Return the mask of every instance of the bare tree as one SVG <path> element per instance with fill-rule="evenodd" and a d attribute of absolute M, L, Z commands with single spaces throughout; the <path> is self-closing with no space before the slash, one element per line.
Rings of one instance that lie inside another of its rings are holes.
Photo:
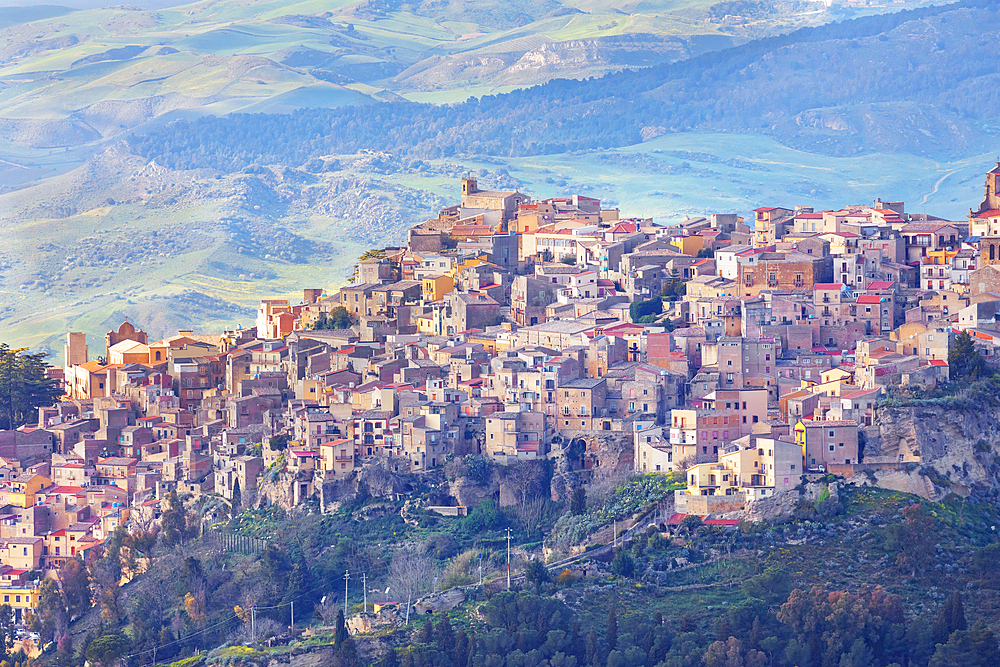
<path fill-rule="evenodd" d="M 430 589 L 437 569 L 433 560 L 412 550 L 402 549 L 395 554 L 391 563 L 389 581 L 390 589 L 398 595 L 400 600 L 406 599 L 406 621 L 408 622 L 409 609 L 412 601 Z"/>
<path fill-rule="evenodd" d="M 588 508 L 593 509 L 603 507 L 610 499 L 619 486 L 621 486 L 631 476 L 631 471 L 611 470 L 604 476 L 595 480 L 587 489 L 587 504 Z"/>
<path fill-rule="evenodd" d="M 517 504 L 513 508 L 513 513 L 521 529 L 526 533 L 539 524 L 544 516 L 547 508 L 548 500 L 540 496 L 537 496 Z"/>
<path fill-rule="evenodd" d="M 505 480 L 509 482 L 514 491 L 519 495 L 522 504 L 526 503 L 529 495 L 532 495 L 535 490 L 538 474 L 535 466 L 531 463 L 526 461 L 522 461 L 508 467 L 505 476 Z"/>
<path fill-rule="evenodd" d="M 324 625 L 331 626 L 336 622 L 338 612 L 343 610 L 343 606 L 335 601 L 330 597 L 324 596 L 323 601 L 315 605 L 315 612 L 323 621 Z"/>

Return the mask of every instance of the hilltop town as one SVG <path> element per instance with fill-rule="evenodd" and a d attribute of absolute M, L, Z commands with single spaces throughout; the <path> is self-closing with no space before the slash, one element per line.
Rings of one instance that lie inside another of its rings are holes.
<path fill-rule="evenodd" d="M 117 527 L 156 524 L 172 492 L 185 499 L 220 498 L 233 507 L 272 506 L 321 513 L 335 510 L 374 471 L 427 474 L 457 458 L 480 455 L 501 466 L 547 458 L 557 462 L 552 494 L 565 501 L 583 480 L 621 473 L 676 473 L 686 486 L 672 497 L 672 523 L 689 516 L 736 518 L 810 479 L 879 474 L 930 460 L 915 447 L 874 447 L 878 401 L 897 389 L 930 390 L 952 380 L 949 353 L 966 334 L 989 366 L 997 361 L 1000 337 L 1000 164 L 987 174 L 984 201 L 961 222 L 907 213 L 903 202 L 876 202 L 833 211 L 767 206 L 755 209 L 753 221 L 718 213 L 665 228 L 602 206 L 600 199 L 579 196 L 536 201 L 517 191 L 482 191 L 473 177 L 462 178 L 460 202 L 410 231 L 407 246 L 374 249 L 361 258 L 348 285 L 335 289 L 305 289 L 301 300 L 263 299 L 254 326 L 215 333 L 184 332 L 155 342 L 129 321 L 106 333 L 104 350 L 89 350 L 84 332 L 68 333 L 64 367 L 48 369 L 64 386 L 63 400 L 38 410 L 37 422 L 1 433 L 2 597 L 20 620 L 38 605 L 38 575 L 57 576 L 68 559 L 94 560 Z M 442 515 L 465 516 L 471 503 L 459 493 L 430 508 Z"/>

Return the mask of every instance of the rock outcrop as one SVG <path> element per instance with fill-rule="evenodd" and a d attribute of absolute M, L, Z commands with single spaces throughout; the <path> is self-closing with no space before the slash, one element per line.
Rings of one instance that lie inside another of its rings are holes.
<path fill-rule="evenodd" d="M 936 487 L 933 495 L 941 496 L 953 491 L 967 497 L 972 492 L 993 496 L 1000 487 L 1000 410 L 986 405 L 978 409 L 947 409 L 943 407 L 886 407 L 878 409 L 874 426 L 865 429 L 865 448 L 863 462 L 868 463 L 913 463 L 919 465 L 907 466 L 906 477 L 912 477 L 913 470 L 919 470 Z M 895 475 L 882 470 L 877 473 L 888 489 L 909 490 L 912 481 L 903 479 L 900 469 Z M 904 483 L 908 488 L 895 486 Z"/>

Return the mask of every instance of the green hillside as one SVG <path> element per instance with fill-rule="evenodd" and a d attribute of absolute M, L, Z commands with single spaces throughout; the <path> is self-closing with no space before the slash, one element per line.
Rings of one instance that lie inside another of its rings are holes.
<path fill-rule="evenodd" d="M 402 241 L 406 230 L 456 199 L 456 179 L 471 168 L 485 185 L 518 188 L 538 197 L 582 192 L 621 206 L 624 215 L 651 216 L 663 223 L 713 211 L 747 211 L 762 203 L 827 207 L 882 198 L 905 199 L 911 209 L 959 218 L 979 193 L 982 169 L 1000 145 L 979 125 L 963 124 L 966 151 L 904 157 L 909 144 L 884 142 L 862 151 L 834 150 L 732 116 L 753 99 L 740 91 L 766 82 L 776 108 L 783 108 L 781 81 L 803 51 L 814 54 L 810 72 L 845 43 L 844 32 L 863 30 L 873 46 L 856 57 L 871 58 L 876 49 L 897 52 L 897 40 L 913 39 L 912 26 L 931 26 L 973 64 L 997 24 L 964 10 L 939 9 L 926 16 L 894 15 L 717 49 L 803 24 L 818 24 L 842 16 L 817 4 L 672 2 L 547 4 L 518 2 L 485 11 L 476 3 L 365 2 L 358 4 L 253 2 L 239 4 L 208 1 L 152 12 L 119 8 L 71 12 L 41 7 L 0 13 L 0 109 L 0 224 L 11 241 L 0 248 L 0 322 L 12 342 L 60 352 L 66 330 L 86 330 L 96 346 L 109 326 L 126 316 L 157 337 L 188 327 L 213 331 L 247 321 L 260 297 L 297 296 L 304 287 L 338 288 L 354 258 L 368 247 Z M 956 68 L 952 83 L 989 98 L 988 71 Z M 720 90 L 734 103 L 722 115 L 679 126 Z M 805 124 L 799 134 L 835 138 L 830 145 L 855 145 L 864 134 Z M 898 102 L 895 117 L 949 121 L 954 108 L 918 108 Z M 887 60 L 881 75 L 913 98 L 915 93 L 901 59 Z M 642 69 L 585 81 L 561 81 L 523 89 L 553 76 L 591 76 L 627 66 Z M 810 102 L 830 107 L 836 77 Z M 859 101 L 842 112 L 872 117 Z M 917 139 L 936 126 L 912 122 Z M 725 83 L 701 89 L 694 82 L 714 77 Z M 934 55 L 942 69 L 951 65 L 941 53 Z M 472 91 L 484 98 L 461 104 Z"/>
<path fill-rule="evenodd" d="M 84 145 L 110 139 L 157 118 L 234 112 L 285 112 L 302 107 L 332 108 L 437 91 L 454 100 L 472 93 L 536 84 L 557 77 L 586 77 L 633 67 L 672 61 L 799 26 L 820 24 L 843 16 L 814 3 L 783 2 L 766 8 L 751 3 L 722 11 L 709 0 L 662 0 L 619 5 L 608 1 L 516 0 L 492 6 L 466 0 L 408 2 L 403 0 L 321 1 L 258 0 L 240 3 L 207 0 L 157 11 L 145 11 L 126 5 L 104 9 L 72 11 L 59 7 L 0 8 L 0 120 L 0 136 L 25 147 L 50 148 Z"/>

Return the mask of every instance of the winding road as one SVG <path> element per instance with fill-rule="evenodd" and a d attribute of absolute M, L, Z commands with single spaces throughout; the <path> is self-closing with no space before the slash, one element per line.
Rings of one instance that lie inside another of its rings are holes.
<path fill-rule="evenodd" d="M 933 190 L 929 193 L 925 194 L 923 198 L 917 205 L 921 206 L 927 203 L 928 199 L 939 191 L 939 187 L 944 180 L 955 173 L 959 171 L 959 169 L 955 169 L 942 176 L 934 185 Z"/>

